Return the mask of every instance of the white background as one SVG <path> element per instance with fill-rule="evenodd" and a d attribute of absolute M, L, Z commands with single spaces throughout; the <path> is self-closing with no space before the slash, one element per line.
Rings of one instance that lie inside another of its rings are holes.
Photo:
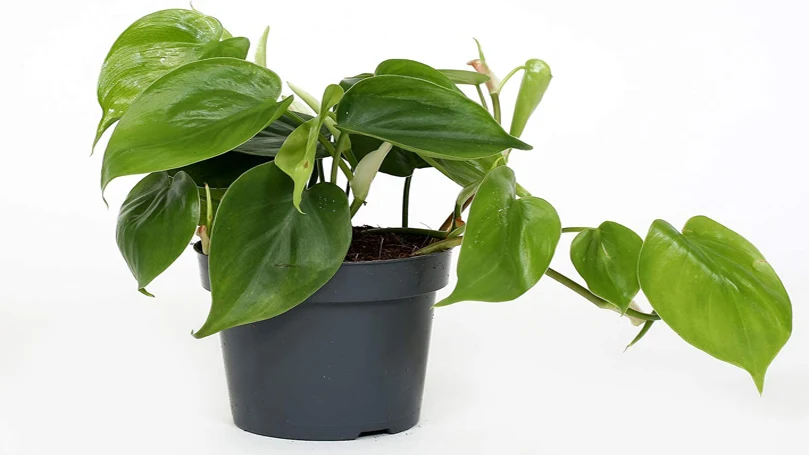
<path fill-rule="evenodd" d="M 373 68 L 385 58 L 411 58 L 439 67 L 461 68 L 475 53 L 473 35 L 483 42 L 489 61 L 501 76 L 533 56 L 549 62 L 556 77 L 523 138 L 536 149 L 515 154 L 512 163 L 523 185 L 555 205 L 565 225 L 596 225 L 606 219 L 622 222 L 643 235 L 653 219 L 661 217 L 680 227 L 691 215 L 706 214 L 742 233 L 762 250 L 790 290 L 795 315 L 793 337 L 770 368 L 762 398 L 745 372 L 716 360 L 686 344 L 663 324 L 657 324 L 640 344 L 622 354 L 636 329 L 613 313 L 599 310 L 547 278 L 516 302 L 497 304 L 464 303 L 437 310 L 422 422 L 407 433 L 343 443 L 311 443 L 276 440 L 244 433 L 231 424 L 217 337 L 197 341 L 188 334 L 204 321 L 209 298 L 199 285 L 194 255 L 190 251 L 150 287 L 157 300 L 140 296 L 114 243 L 115 212 L 134 179 L 115 181 L 107 195 L 114 209 L 105 210 L 97 187 L 104 139 L 95 157 L 87 158 L 100 110 L 95 101 L 95 84 L 102 60 L 116 36 L 136 18 L 158 9 L 187 6 L 182 1 L 52 1 L 3 3 L 0 193 L 0 454 L 382 454 L 564 454 L 568 453 L 665 454 L 809 454 L 809 283 L 806 264 L 808 115 L 807 5 L 799 1 L 606 2 L 602 1 L 385 2 L 195 1 L 195 7 L 219 18 L 232 33 L 256 39 L 265 25 L 270 24 L 269 63 L 276 73 L 316 94 L 329 82 Z M 437 227 L 451 207 L 457 189 L 432 170 L 415 175 L 412 222 Z M 398 222 L 399 180 L 379 178 L 357 222 L 388 225 Z M 565 237 L 553 266 L 571 274 Z M 505 89 L 508 107 L 518 84 Z"/>

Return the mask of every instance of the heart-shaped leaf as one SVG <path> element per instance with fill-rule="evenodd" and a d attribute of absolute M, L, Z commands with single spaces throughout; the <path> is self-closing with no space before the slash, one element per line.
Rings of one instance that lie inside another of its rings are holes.
<path fill-rule="evenodd" d="M 792 310 L 790 300 L 778 276 L 759 251 L 749 242 L 737 233 L 706 217 L 699 216 L 689 219 L 681 233 L 665 221 L 656 220 L 651 227 L 641 250 L 638 270 L 640 283 L 653 308 L 666 323 L 687 342 L 715 357 L 744 369 L 751 374 L 760 393 L 763 389 L 765 373 L 769 365 L 788 339 L 792 328 Z"/>
<path fill-rule="evenodd" d="M 300 214 L 292 205 L 293 182 L 271 162 L 252 169 L 239 178 L 229 189 L 219 207 L 213 228 L 209 257 L 212 298 L 211 310 L 205 323 L 193 336 L 201 338 L 231 327 L 272 318 L 298 305 L 320 288 L 334 275 L 343 262 L 351 240 L 351 227 L 347 196 L 339 187 L 328 183 L 319 184 L 304 192 L 301 204 L 307 215 Z M 255 218 L 254 223 L 244 221 Z"/>
<path fill-rule="evenodd" d="M 171 9 L 156 12 L 140 18 L 124 31 L 114 43 L 104 62 L 98 83 L 98 100 L 103 110 L 103 115 L 98 127 L 94 144 L 98 141 L 105 130 L 121 117 L 140 94 L 155 81 L 167 73 L 187 63 L 211 57 L 234 57 L 244 59 L 250 42 L 244 38 L 220 40 L 226 38 L 222 26 L 216 19 L 193 10 Z"/>
<path fill-rule="evenodd" d="M 130 107 L 121 119 L 110 140 L 103 160 L 101 185 L 103 190 L 110 181 L 121 176 L 174 169 L 211 158 L 229 151 L 247 141 L 285 112 L 292 98 L 276 103 L 282 85 L 278 76 L 271 71 L 247 61 L 230 58 L 213 58 L 187 64 L 167 74 L 150 86 Z"/>
<path fill-rule="evenodd" d="M 640 289 L 637 274 L 638 259 L 643 242 L 640 236 L 631 230 L 617 223 L 606 221 L 596 229 L 587 229 L 579 233 L 572 242 L 570 250 L 571 261 L 592 292 L 618 307 L 624 313 Z"/>
<path fill-rule="evenodd" d="M 425 156 L 464 160 L 490 156 L 510 148 L 529 150 L 530 146 L 505 132 L 485 109 L 462 94 L 424 80 L 405 76 L 391 75 L 380 75 L 358 81 L 345 95 L 337 109 L 338 128 L 349 133 L 370 136 Z"/>
<path fill-rule="evenodd" d="M 401 59 L 391 59 L 383 62 L 378 65 L 375 71 L 375 75 L 396 75 L 412 77 L 428 81 L 440 86 L 460 93 L 460 91 L 452 81 L 443 73 L 425 64 L 411 60 Z"/>
<path fill-rule="evenodd" d="M 151 174 L 142 179 L 129 193 L 121 208 L 117 222 L 116 239 L 120 251 L 137 281 L 139 290 L 144 294 L 150 295 L 144 288 L 173 263 L 187 247 L 192 238 L 200 216 L 200 200 L 195 182 L 185 172 L 179 172 L 172 178 L 165 172 Z"/>
<path fill-rule="evenodd" d="M 443 306 L 462 301 L 502 302 L 516 299 L 537 283 L 548 268 L 561 234 L 561 225 L 557 212 L 548 202 L 536 197 L 516 198 L 517 185 L 513 171 L 505 165 L 491 171 L 483 181 L 471 206 L 458 262 L 456 287 L 450 296 L 441 301 L 437 306 Z"/>

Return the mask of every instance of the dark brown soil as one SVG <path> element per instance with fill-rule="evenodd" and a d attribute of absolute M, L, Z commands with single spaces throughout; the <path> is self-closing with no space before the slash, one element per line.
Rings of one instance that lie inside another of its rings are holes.
<path fill-rule="evenodd" d="M 430 243 L 431 238 L 426 236 L 394 233 L 387 232 L 383 233 L 369 232 L 374 227 L 368 226 L 353 227 L 353 239 L 345 260 L 347 262 L 354 262 L 398 259 L 410 257 L 414 252 Z"/>

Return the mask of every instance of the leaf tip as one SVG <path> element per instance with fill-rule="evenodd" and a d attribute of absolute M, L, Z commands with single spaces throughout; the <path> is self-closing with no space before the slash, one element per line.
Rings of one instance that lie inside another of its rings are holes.
<path fill-rule="evenodd" d="M 155 298 L 155 296 L 148 291 L 147 291 L 145 287 L 140 287 L 138 290 L 140 293 L 148 297 Z"/>

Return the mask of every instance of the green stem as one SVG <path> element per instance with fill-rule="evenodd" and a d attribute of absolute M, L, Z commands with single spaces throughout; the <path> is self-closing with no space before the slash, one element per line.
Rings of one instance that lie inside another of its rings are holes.
<path fill-rule="evenodd" d="M 457 237 L 453 238 L 449 238 L 436 242 L 414 252 L 413 255 L 423 255 L 437 252 L 446 250 L 461 245 L 463 237 Z"/>
<path fill-rule="evenodd" d="M 491 97 L 493 108 L 493 113 L 495 120 L 499 123 L 501 123 L 501 108 L 500 103 L 499 94 L 495 93 L 491 93 Z"/>
<path fill-rule="evenodd" d="M 402 214 L 402 228 L 408 228 L 409 222 L 409 209 L 410 189 L 411 185 L 412 175 L 405 178 L 403 191 Z"/>
<path fill-rule="evenodd" d="M 564 233 L 576 233 L 591 229 L 593 228 L 581 227 L 564 227 L 561 232 Z"/>
<path fill-rule="evenodd" d="M 511 71 L 511 72 L 507 74 L 505 78 L 501 80 L 498 93 L 502 93 L 502 90 L 508 80 L 513 76 L 519 71 L 525 69 L 525 66 L 519 66 L 515 68 Z"/>
<path fill-rule="evenodd" d="M 367 233 L 393 233 L 400 234 L 419 235 L 439 239 L 447 239 L 448 233 L 443 231 L 439 231 L 417 228 L 405 228 L 407 227 L 397 228 L 385 228 L 369 229 Z"/>
<path fill-rule="evenodd" d="M 323 161 L 323 159 L 318 159 L 317 162 L 317 170 L 319 181 L 322 183 L 326 181 L 325 176 Z"/>
<path fill-rule="evenodd" d="M 597 296 L 584 287 L 562 274 L 549 267 L 545 274 L 551 278 L 564 285 L 600 308 L 615 311 L 621 313 L 619 309 L 607 301 Z M 628 309 L 625 314 L 630 317 L 646 321 L 653 320 L 658 320 L 661 318 L 655 314 L 651 314 L 643 313 L 633 309 Z"/>
<path fill-rule="evenodd" d="M 342 135 L 338 140 L 336 149 L 332 155 L 333 159 L 331 170 L 331 176 L 330 183 L 336 183 L 337 179 L 337 172 L 339 164 L 342 160 L 342 156 L 344 152 L 348 145 L 348 135 Z"/>
<path fill-rule="evenodd" d="M 350 215 L 352 219 L 356 213 L 357 213 L 364 203 L 364 201 L 360 200 L 361 199 L 354 198 L 350 206 Z"/>
<path fill-rule="evenodd" d="M 487 101 L 486 100 L 480 85 L 476 85 L 475 87 L 480 98 L 481 104 L 487 111 L 489 110 Z"/>

